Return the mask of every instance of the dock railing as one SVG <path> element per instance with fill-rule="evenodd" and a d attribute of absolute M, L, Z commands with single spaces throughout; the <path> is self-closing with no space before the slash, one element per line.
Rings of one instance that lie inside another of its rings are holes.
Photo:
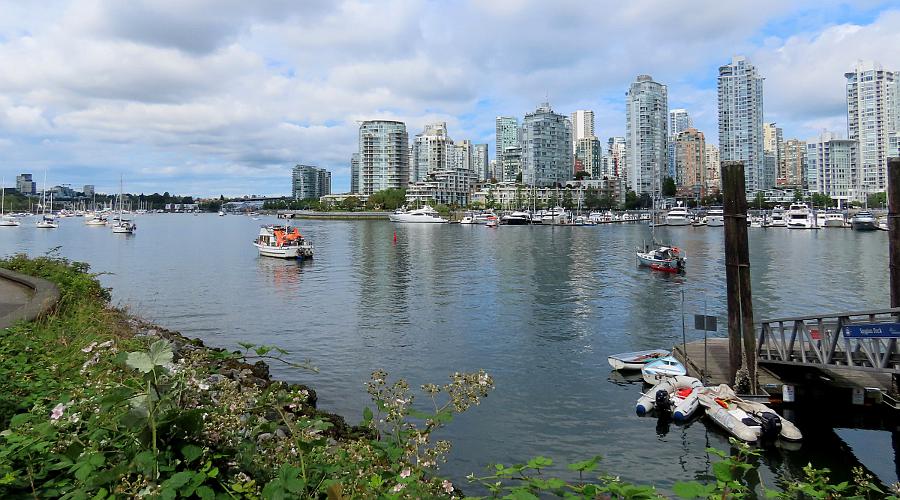
<path fill-rule="evenodd" d="M 900 374 L 900 354 L 898 350 L 896 328 L 880 328 L 872 325 L 896 325 L 900 316 L 900 307 L 867 311 L 849 312 L 825 315 L 770 319 L 762 321 L 759 326 L 758 359 L 759 363 L 812 366 L 837 366 L 866 371 Z"/>

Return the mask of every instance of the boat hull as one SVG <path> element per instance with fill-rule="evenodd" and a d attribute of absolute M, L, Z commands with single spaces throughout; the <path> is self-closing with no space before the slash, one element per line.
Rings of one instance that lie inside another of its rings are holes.
<path fill-rule="evenodd" d="M 297 259 L 312 258 L 312 252 L 311 250 L 301 246 L 284 246 L 280 247 L 274 246 L 264 245 L 254 242 L 253 244 L 258 250 L 260 256 L 285 259 Z"/>
<path fill-rule="evenodd" d="M 670 355 L 669 351 L 656 349 L 650 350 L 640 351 L 610 355 L 607 359 L 611 367 L 616 370 L 639 370 L 648 363 L 657 359 Z"/>
<path fill-rule="evenodd" d="M 637 416 L 643 416 L 655 409 L 661 412 L 670 413 L 676 422 L 682 422 L 688 420 L 700 406 L 697 390 L 702 387 L 701 381 L 693 377 L 683 376 L 676 376 L 664 380 L 655 385 L 646 393 L 641 395 L 636 404 L 635 409 Z M 663 404 L 664 408 L 657 406 Z"/>
<path fill-rule="evenodd" d="M 437 217 L 408 216 L 407 214 L 390 214 L 389 218 L 391 222 L 404 223 L 446 223 L 450 221 Z"/>
<path fill-rule="evenodd" d="M 526 218 L 512 217 L 506 217 L 501 220 L 504 225 L 529 225 L 530 221 Z"/>
<path fill-rule="evenodd" d="M 878 229 L 877 221 L 854 221 L 850 223 L 853 230 L 862 231 L 874 231 Z"/>

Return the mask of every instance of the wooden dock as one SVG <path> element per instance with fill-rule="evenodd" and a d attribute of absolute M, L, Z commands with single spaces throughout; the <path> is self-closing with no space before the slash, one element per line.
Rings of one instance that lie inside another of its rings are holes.
<path fill-rule="evenodd" d="M 682 362 L 687 369 L 688 375 L 702 380 L 708 385 L 729 384 L 728 375 L 729 358 L 727 338 L 708 338 L 707 343 L 707 349 L 706 356 L 704 356 L 704 340 L 687 343 L 685 352 L 685 346 L 681 344 L 676 345 L 673 350 L 674 356 Z M 780 395 L 784 382 L 776 375 L 764 367 L 760 367 L 758 374 L 759 385 L 770 394 L 776 393 Z"/>

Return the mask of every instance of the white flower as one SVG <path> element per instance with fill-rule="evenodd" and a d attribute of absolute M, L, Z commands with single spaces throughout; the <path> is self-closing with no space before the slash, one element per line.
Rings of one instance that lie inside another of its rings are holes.
<path fill-rule="evenodd" d="M 406 478 L 410 476 L 411 475 L 411 471 L 410 468 L 406 468 L 401 471 L 400 476 L 402 478 Z"/>
<path fill-rule="evenodd" d="M 63 415 L 66 406 L 60 403 L 56 405 L 53 409 L 51 413 L 51 420 L 54 421 L 59 420 Z"/>
<path fill-rule="evenodd" d="M 442 483 L 442 487 L 446 493 L 450 494 L 453 493 L 454 489 L 452 483 L 448 480 L 444 480 Z"/>
<path fill-rule="evenodd" d="M 401 483 L 398 483 L 393 487 L 391 491 L 395 493 L 399 492 L 405 488 L 405 484 Z"/>

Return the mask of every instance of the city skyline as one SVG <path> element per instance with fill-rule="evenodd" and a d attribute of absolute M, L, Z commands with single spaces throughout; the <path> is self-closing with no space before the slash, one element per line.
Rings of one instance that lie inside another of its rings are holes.
<path fill-rule="evenodd" d="M 97 191 L 114 191 L 121 172 L 129 192 L 170 191 L 200 195 L 285 194 L 294 164 L 311 164 L 333 172 L 333 192 L 350 189 L 350 156 L 357 151 L 359 120 L 402 120 L 412 136 L 428 123 L 446 122 L 454 138 L 484 144 L 494 153 L 496 116 L 522 118 L 546 99 L 564 117 L 580 109 L 595 112 L 595 134 L 605 145 L 607 138 L 625 136 L 625 91 L 638 74 L 648 74 L 668 88 L 669 109 L 686 109 L 709 144 L 717 143 L 716 80 L 718 69 L 736 55 L 746 55 L 765 79 L 765 121 L 777 123 L 786 138 L 812 139 L 824 129 L 847 136 L 845 76 L 860 59 L 877 61 L 892 71 L 900 71 L 900 35 L 890 28 L 900 22 L 900 9 L 891 2 L 871 2 L 861 6 L 840 2 L 743 3 L 699 5 L 688 9 L 662 2 L 647 2 L 638 8 L 604 4 L 551 6 L 521 2 L 489 4 L 338 3 L 313 6 L 221 4 L 212 20 L 202 2 L 117 4 L 100 1 L 59 3 L 37 6 L 0 2 L 0 64 L 17 70 L 0 74 L 0 171 L 8 181 L 20 173 L 48 171 L 48 184 L 97 184 Z M 528 22 L 546 24 L 537 34 L 519 28 Z"/>

